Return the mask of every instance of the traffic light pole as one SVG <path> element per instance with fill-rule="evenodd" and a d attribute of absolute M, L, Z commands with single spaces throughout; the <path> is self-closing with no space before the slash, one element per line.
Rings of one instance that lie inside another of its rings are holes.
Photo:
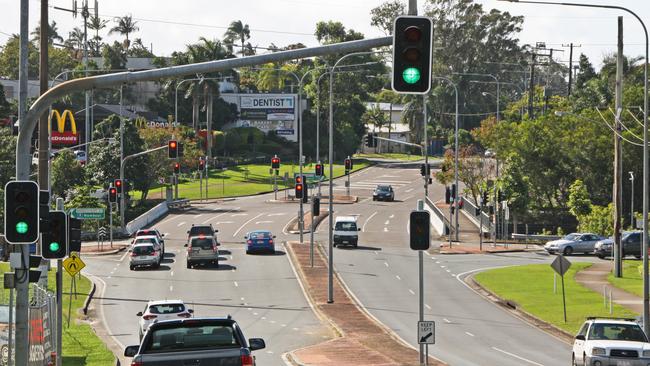
<path fill-rule="evenodd" d="M 57 260 L 56 281 L 56 297 L 57 301 L 56 318 L 57 322 L 56 327 L 56 339 L 57 341 L 56 345 L 57 349 L 56 365 L 61 366 L 63 356 L 62 351 L 62 347 L 63 309 L 63 262 L 62 258 Z M 56 209 L 63 211 L 64 209 L 64 198 L 57 198 L 56 203 Z"/>
<path fill-rule="evenodd" d="M 428 93 L 423 95 L 423 117 L 424 121 L 423 125 L 424 129 L 424 146 L 423 151 L 425 163 L 425 170 L 427 174 L 424 178 L 425 182 L 424 183 L 424 188 L 425 200 L 428 196 L 428 187 L 429 183 L 430 171 L 428 161 L 428 145 L 427 126 L 428 116 L 427 103 L 427 99 Z"/>

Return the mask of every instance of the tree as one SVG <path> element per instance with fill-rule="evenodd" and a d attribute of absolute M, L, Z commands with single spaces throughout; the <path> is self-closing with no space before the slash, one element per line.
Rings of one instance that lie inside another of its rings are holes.
<path fill-rule="evenodd" d="M 74 155 L 69 149 L 56 156 L 52 163 L 51 174 L 52 181 L 51 190 L 52 194 L 61 197 L 65 197 L 67 191 L 75 187 L 84 183 L 84 174 L 83 169 L 79 162 L 76 160 Z"/>
<path fill-rule="evenodd" d="M 591 63 L 586 55 L 581 54 L 579 58 L 578 66 L 579 64 L 578 72 L 575 83 L 576 83 L 576 89 L 582 89 L 588 81 L 596 77 L 597 75 Z"/>
<path fill-rule="evenodd" d="M 250 37 L 250 29 L 248 24 L 244 24 L 240 19 L 236 21 L 232 21 L 224 35 L 224 41 L 229 47 L 232 53 L 232 45 L 236 39 L 241 43 L 241 49 L 240 53 L 244 56 L 246 47 L 245 48 L 245 43 Z"/>
<path fill-rule="evenodd" d="M 83 50 L 84 44 L 84 33 L 79 27 L 75 27 L 72 31 L 68 33 L 68 37 L 65 42 L 65 46 L 77 51 Z M 81 55 L 80 51 L 78 55 Z"/>
<path fill-rule="evenodd" d="M 393 0 L 384 3 L 381 5 L 371 10 L 371 25 L 378 28 L 386 34 L 389 35 L 393 33 L 393 27 L 394 19 L 398 16 L 406 13 L 406 8 L 404 2 L 397 0 Z"/>
<path fill-rule="evenodd" d="M 63 43 L 63 39 L 58 33 L 58 29 L 55 21 L 52 21 L 48 28 L 48 44 L 51 45 L 56 41 Z M 41 26 L 39 20 L 39 24 L 31 34 L 33 36 L 32 41 L 39 45 L 40 39 L 40 32 Z"/>
<path fill-rule="evenodd" d="M 587 215 L 592 211 L 592 205 L 587 188 L 583 181 L 578 179 L 570 186 L 569 191 L 569 198 L 568 203 L 569 211 L 577 218 Z"/>
<path fill-rule="evenodd" d="M 369 129 L 371 125 L 373 132 L 377 129 L 381 130 L 384 125 L 388 124 L 388 119 L 385 113 L 384 113 L 379 105 L 375 104 L 374 106 L 366 110 L 362 117 L 362 121 Z"/>
<path fill-rule="evenodd" d="M 128 50 L 130 45 L 129 34 L 131 34 L 138 31 L 140 29 L 137 25 L 137 21 L 133 21 L 131 14 L 126 16 L 120 17 L 113 19 L 118 24 L 109 30 L 109 35 L 114 33 L 118 33 L 125 36 L 124 47 Z"/>
<path fill-rule="evenodd" d="M 125 69 L 127 62 L 127 55 L 126 50 L 123 45 L 115 41 L 112 46 L 107 44 L 105 44 L 102 48 L 103 68 L 107 70 L 116 69 Z"/>
<path fill-rule="evenodd" d="M 92 16 L 90 16 L 88 24 L 88 28 L 95 31 L 95 38 L 100 39 L 102 38 L 99 35 L 99 31 L 105 28 L 109 22 L 108 20 L 104 20 L 98 17 Z"/>

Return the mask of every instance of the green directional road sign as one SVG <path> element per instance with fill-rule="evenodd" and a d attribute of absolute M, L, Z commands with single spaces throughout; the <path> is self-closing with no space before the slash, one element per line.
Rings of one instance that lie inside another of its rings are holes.
<path fill-rule="evenodd" d="M 71 208 L 69 214 L 73 218 L 85 220 L 86 219 L 98 219 L 103 220 L 105 217 L 105 208 Z"/>

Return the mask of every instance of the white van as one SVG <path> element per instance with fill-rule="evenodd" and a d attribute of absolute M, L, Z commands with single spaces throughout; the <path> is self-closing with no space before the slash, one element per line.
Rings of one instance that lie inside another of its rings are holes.
<path fill-rule="evenodd" d="M 340 216 L 336 218 L 333 233 L 333 246 L 341 245 L 345 244 L 350 245 L 357 247 L 358 243 L 358 233 L 361 229 L 357 225 L 357 217 L 353 216 Z"/>

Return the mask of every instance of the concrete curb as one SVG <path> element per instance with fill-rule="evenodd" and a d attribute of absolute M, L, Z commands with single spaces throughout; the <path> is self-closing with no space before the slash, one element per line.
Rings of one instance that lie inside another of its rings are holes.
<path fill-rule="evenodd" d="M 125 250 L 129 246 L 123 246 L 125 247 L 115 249 L 113 250 L 102 252 L 83 252 L 83 250 L 80 254 L 82 255 L 95 256 L 104 256 L 117 254 Z"/>
<path fill-rule="evenodd" d="M 297 228 L 297 218 L 294 218 L 290 223 L 289 228 L 290 226 L 290 230 L 287 231 L 291 234 L 300 234 L 300 232 Z M 320 224 L 325 218 L 329 216 L 329 212 L 325 211 L 325 212 L 318 216 L 316 222 L 315 220 L 314 230 L 318 230 L 317 229 Z M 312 232 L 311 231 L 311 227 L 310 226 L 307 228 L 303 229 L 303 234 Z"/>
<path fill-rule="evenodd" d="M 476 272 L 466 277 L 463 281 L 467 284 L 481 296 L 497 305 L 501 308 L 522 320 L 526 321 L 529 325 L 533 326 L 546 333 L 568 344 L 572 344 L 574 339 L 574 335 L 519 308 L 516 303 L 502 298 L 483 286 L 474 279 Z"/>

